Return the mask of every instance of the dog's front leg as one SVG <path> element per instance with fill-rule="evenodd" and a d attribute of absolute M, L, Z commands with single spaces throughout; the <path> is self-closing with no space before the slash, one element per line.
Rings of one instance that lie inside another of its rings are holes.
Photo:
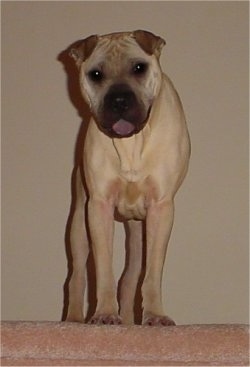
<path fill-rule="evenodd" d="M 89 225 L 96 271 L 97 295 L 97 305 L 95 315 L 91 318 L 90 323 L 95 324 L 120 324 L 121 320 L 118 314 L 118 307 L 116 295 L 116 287 L 112 269 L 113 249 L 114 217 L 114 207 L 112 203 L 101 199 L 90 198 L 88 206 Z"/>
<path fill-rule="evenodd" d="M 142 247 L 143 243 L 142 228 L 142 221 L 137 221 L 131 220 L 127 222 L 129 230 L 129 238 L 128 259 L 125 272 L 122 279 L 120 293 L 120 313 L 122 320 L 124 324 L 134 324 L 134 315 L 135 297 L 142 266 Z"/>
<path fill-rule="evenodd" d="M 66 321 L 71 321 L 84 322 L 83 307 L 83 298 L 85 287 L 85 273 L 86 271 L 85 266 L 89 252 L 89 247 L 85 219 L 86 194 L 82 182 L 80 168 L 78 167 L 76 172 L 75 183 L 76 200 L 70 231 L 71 255 L 72 255 L 73 269 L 68 289 L 69 297 L 69 301 Z"/>
<path fill-rule="evenodd" d="M 168 243 L 173 223 L 174 211 L 174 204 L 172 200 L 164 200 L 164 201 L 153 203 L 148 207 L 146 222 L 147 243 L 146 262 L 146 272 L 142 288 L 143 304 L 143 323 L 147 325 L 174 325 L 175 323 L 171 319 L 164 315 L 161 296 L 161 285 L 164 262 Z"/>

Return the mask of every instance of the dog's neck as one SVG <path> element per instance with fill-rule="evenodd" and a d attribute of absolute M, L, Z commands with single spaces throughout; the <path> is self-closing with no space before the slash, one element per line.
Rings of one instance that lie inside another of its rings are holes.
<path fill-rule="evenodd" d="M 167 92 L 166 96 L 166 85 L 163 87 L 163 84 L 159 92 L 158 97 L 152 107 L 148 121 L 142 130 L 138 133 L 128 138 L 114 138 L 113 141 L 114 148 L 115 148 L 120 161 L 120 170 L 121 176 L 130 182 L 135 182 L 142 179 L 141 174 L 141 169 L 143 162 L 143 158 L 145 155 L 148 139 L 154 139 L 154 129 L 157 124 L 159 129 L 159 123 L 163 124 L 162 128 L 162 132 L 165 133 L 167 128 L 167 124 L 165 120 L 162 115 L 166 116 L 166 112 L 167 104 L 169 103 L 168 98 L 170 98 L 171 93 Z M 166 76 L 164 76 L 163 83 L 166 83 Z"/>
<path fill-rule="evenodd" d="M 140 178 L 143 152 L 148 134 L 149 127 L 146 125 L 143 130 L 136 134 L 128 138 L 113 139 L 113 144 L 115 148 L 120 161 L 120 170 L 121 176 L 125 178 L 128 182 L 137 182 Z"/>

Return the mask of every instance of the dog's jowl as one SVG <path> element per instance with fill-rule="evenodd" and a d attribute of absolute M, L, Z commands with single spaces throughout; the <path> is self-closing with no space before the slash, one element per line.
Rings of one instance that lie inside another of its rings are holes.
<path fill-rule="evenodd" d="M 169 78 L 162 72 L 159 60 L 162 48 L 166 44 L 163 39 L 147 31 L 138 30 L 133 32 L 114 33 L 102 36 L 93 35 L 81 41 L 70 52 L 79 70 L 79 80 L 82 94 L 90 109 L 92 115 L 88 126 L 83 149 L 83 167 L 78 167 L 76 187 L 77 198 L 72 221 L 70 237 L 73 262 L 73 271 L 69 284 L 69 301 L 67 321 L 84 321 L 83 310 L 83 295 L 85 287 L 85 266 L 89 251 L 89 237 L 94 257 L 96 277 L 96 310 L 89 322 L 95 324 L 130 324 L 134 322 L 134 300 L 142 265 L 142 225 L 145 226 L 146 252 L 145 275 L 141 287 L 143 315 L 142 322 L 146 325 L 174 325 L 174 321 L 164 314 L 161 296 L 161 287 L 163 267 L 174 216 L 174 197 L 187 172 L 190 153 L 190 142 L 183 109 L 177 93 Z M 118 307 L 116 282 L 112 270 L 114 219 L 115 211 L 126 221 L 130 232 L 129 239 L 128 262 L 121 286 Z M 86 222 L 89 232 L 87 237 Z M 82 185 L 83 179 L 86 184 Z"/>

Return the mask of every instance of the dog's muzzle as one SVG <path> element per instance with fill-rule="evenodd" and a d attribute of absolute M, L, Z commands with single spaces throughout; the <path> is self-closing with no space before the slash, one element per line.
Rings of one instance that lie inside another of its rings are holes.
<path fill-rule="evenodd" d="M 100 126 L 103 131 L 107 134 L 112 137 L 128 137 L 139 132 L 145 124 L 149 113 L 150 108 L 146 109 L 138 100 L 135 94 L 128 85 L 124 84 L 118 84 L 111 87 L 105 97 L 104 96 L 104 101 L 100 121 Z"/>

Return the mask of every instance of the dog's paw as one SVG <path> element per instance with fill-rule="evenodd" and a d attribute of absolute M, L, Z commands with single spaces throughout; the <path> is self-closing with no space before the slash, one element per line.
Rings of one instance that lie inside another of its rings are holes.
<path fill-rule="evenodd" d="M 165 316 L 151 315 L 153 314 L 146 316 L 143 321 L 143 325 L 148 326 L 174 326 L 176 325 L 174 321 L 172 319 L 167 316 Z"/>
<path fill-rule="evenodd" d="M 84 319 L 83 317 L 73 316 L 66 316 L 68 317 L 64 320 L 67 322 L 72 322 L 72 323 L 76 322 L 80 323 L 84 323 Z"/>
<path fill-rule="evenodd" d="M 78 310 L 69 310 L 67 316 L 65 320 L 67 322 L 75 322 L 84 323 L 84 317 L 81 309 L 80 311 Z"/>
<path fill-rule="evenodd" d="M 95 315 L 90 319 L 89 324 L 96 325 L 120 325 L 122 324 L 122 320 L 120 316 L 116 315 L 104 314 L 100 314 L 102 315 Z"/>

